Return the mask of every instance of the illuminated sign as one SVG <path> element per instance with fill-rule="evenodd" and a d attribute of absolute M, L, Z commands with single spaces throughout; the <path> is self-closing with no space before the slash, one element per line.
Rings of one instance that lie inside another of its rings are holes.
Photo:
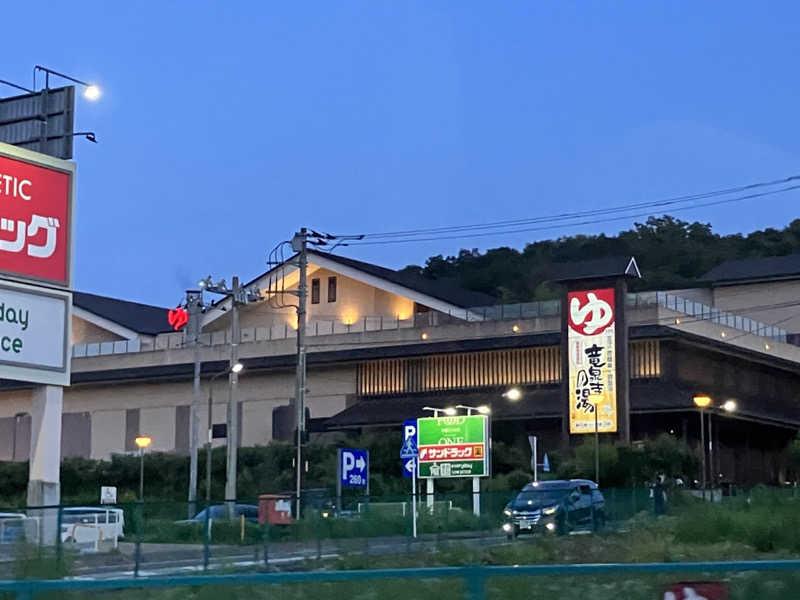
<path fill-rule="evenodd" d="M 187 311 L 183 307 L 178 307 L 175 309 L 170 309 L 168 312 L 168 322 L 170 326 L 172 326 L 175 331 L 178 331 L 188 323 L 189 316 Z"/>
<path fill-rule="evenodd" d="M 71 282 L 72 204 L 74 180 L 74 164 L 4 144 L 0 144 L 0 276 L 4 276 L 69 287 Z"/>
<path fill-rule="evenodd" d="M 469 416 L 461 415 L 417 419 L 418 459 L 418 476 L 422 478 L 448 478 L 489 476 L 488 439 L 488 417 L 484 415 L 475 415 Z"/>
<path fill-rule="evenodd" d="M 71 305 L 71 294 L 60 290 L 49 290 L 40 287 L 0 281 L 0 378 L 63 386 L 70 385 L 70 340 L 69 333 Z"/>
<path fill-rule="evenodd" d="M 615 296 L 613 288 L 569 292 L 567 299 L 569 385 L 569 406 L 570 434 L 594 433 L 596 425 L 599 432 L 617 432 L 617 425 L 615 349 Z"/>

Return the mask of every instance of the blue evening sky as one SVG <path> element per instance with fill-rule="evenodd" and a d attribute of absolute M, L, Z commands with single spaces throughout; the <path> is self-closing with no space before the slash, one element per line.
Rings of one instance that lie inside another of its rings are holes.
<path fill-rule="evenodd" d="M 250 278 L 264 270 L 267 251 L 302 225 L 336 233 L 371 232 L 538 216 L 705 191 L 798 173 L 800 6 L 797 2 L 469 2 L 403 1 L 269 2 L 251 1 L 117 2 L 77 0 L 3 3 L 0 77 L 29 85 L 35 63 L 100 83 L 105 94 L 98 103 L 78 102 L 77 128 L 97 131 L 98 146 L 77 139 L 76 289 L 166 305 L 176 304 L 186 288 L 205 275 Z M 524 246 L 527 241 L 577 233 L 616 232 L 633 221 L 486 238 L 344 249 L 343 254 L 397 268 L 466 247 Z M 797 215 L 798 192 L 766 199 L 679 213 L 682 218 L 710 221 L 720 233 L 784 226 Z"/>

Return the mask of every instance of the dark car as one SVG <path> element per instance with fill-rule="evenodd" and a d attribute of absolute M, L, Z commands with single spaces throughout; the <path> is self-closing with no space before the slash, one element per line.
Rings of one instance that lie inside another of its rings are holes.
<path fill-rule="evenodd" d="M 505 522 L 502 527 L 510 539 L 522 533 L 552 533 L 563 535 L 577 529 L 586 529 L 599 530 L 605 523 L 604 498 L 596 483 L 589 480 L 576 479 L 535 482 L 526 485 L 504 509 Z"/>
<path fill-rule="evenodd" d="M 258 522 L 258 507 L 254 505 L 242 504 L 235 504 L 235 518 L 239 518 L 243 515 L 246 521 L 253 522 Z M 228 518 L 227 505 L 220 504 L 210 506 L 210 513 L 208 517 L 211 520 L 223 520 Z M 192 518 L 187 520 L 176 521 L 176 523 L 182 523 L 205 522 L 206 518 L 206 514 L 209 508 L 205 508 Z"/>

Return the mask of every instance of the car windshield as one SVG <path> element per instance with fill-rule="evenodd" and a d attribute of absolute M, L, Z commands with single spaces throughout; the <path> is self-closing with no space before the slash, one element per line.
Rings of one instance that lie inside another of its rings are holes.
<path fill-rule="evenodd" d="M 520 509 L 535 507 L 545 506 L 557 503 L 561 501 L 567 493 L 568 489 L 553 489 L 551 490 L 540 490 L 526 491 L 519 493 L 513 502 L 513 508 Z"/>

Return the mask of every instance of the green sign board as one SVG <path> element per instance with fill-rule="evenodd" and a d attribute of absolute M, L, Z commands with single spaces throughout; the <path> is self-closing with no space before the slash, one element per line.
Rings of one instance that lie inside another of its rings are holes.
<path fill-rule="evenodd" d="M 418 477 L 423 478 L 447 478 L 480 477 L 489 475 L 488 417 L 484 415 L 465 416 L 461 415 L 417 419 L 418 450 Z"/>

